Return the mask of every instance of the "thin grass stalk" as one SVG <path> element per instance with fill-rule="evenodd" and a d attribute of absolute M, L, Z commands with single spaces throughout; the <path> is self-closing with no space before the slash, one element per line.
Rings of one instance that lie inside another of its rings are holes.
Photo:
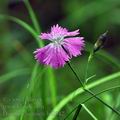
<path fill-rule="evenodd" d="M 84 104 L 94 98 L 92 95 L 91 97 L 90 97 L 86 99 L 75 107 L 68 113 L 64 119 L 65 120 L 79 107 L 77 106 Z M 115 87 L 111 87 L 107 89 L 106 89 L 95 94 L 97 96 L 104 93 L 114 89 L 116 89 L 120 88 L 120 86 L 113 86 Z"/>
<path fill-rule="evenodd" d="M 53 105 L 53 108 L 56 104 L 57 99 L 56 90 L 57 92 L 56 87 L 56 83 L 55 76 L 52 69 L 50 68 L 49 67 L 46 73 L 46 75 L 49 79 L 50 88 L 49 86 L 51 94 L 52 107 Z M 31 19 L 35 29 L 38 34 L 40 34 L 41 31 L 40 26 L 34 11 L 33 11 L 32 7 L 29 2 L 29 0 L 25 0 L 24 2 L 26 6 L 26 8 L 27 8 Z M 45 44 L 41 41 L 40 43 L 38 42 L 39 47 L 43 47 L 44 45 Z M 37 37 L 36 39 L 38 39 Z"/>
<path fill-rule="evenodd" d="M 71 101 L 77 96 L 85 92 L 82 88 L 78 88 L 78 89 L 74 91 L 67 96 L 58 103 L 60 104 L 57 104 L 57 105 L 51 112 L 47 118 L 47 120 L 53 120 L 61 109 L 69 102 Z M 117 72 L 112 74 L 97 80 L 93 82 L 88 85 L 86 85 L 86 88 L 89 89 L 96 87 L 99 85 L 99 86 L 104 83 L 105 86 L 105 83 L 109 81 L 109 82 L 114 79 L 119 78 L 120 78 L 120 72 Z"/>
<path fill-rule="evenodd" d="M 82 106 L 86 111 L 93 119 L 94 120 L 98 120 L 98 118 L 86 107 L 83 103 Z"/>
<path fill-rule="evenodd" d="M 96 97 L 94 93 L 85 87 L 81 80 L 78 76 L 73 68 L 69 62 L 68 64 L 69 66 L 72 71 L 76 77 L 78 81 L 79 81 L 81 85 L 83 90 L 88 93 L 92 95 L 93 96 L 103 104 L 114 112 L 120 117 L 120 112 L 113 108 L 102 100 L 98 97 L 97 96 Z M 89 61 L 89 60 L 88 59 L 88 61 Z"/>

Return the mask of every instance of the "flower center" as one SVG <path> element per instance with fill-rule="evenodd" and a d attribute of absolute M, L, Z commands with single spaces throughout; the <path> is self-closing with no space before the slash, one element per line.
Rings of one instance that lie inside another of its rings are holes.
<path fill-rule="evenodd" d="M 65 37 L 59 37 L 57 38 L 52 40 L 53 42 L 53 43 L 57 44 L 61 44 L 63 42 L 64 38 Z"/>

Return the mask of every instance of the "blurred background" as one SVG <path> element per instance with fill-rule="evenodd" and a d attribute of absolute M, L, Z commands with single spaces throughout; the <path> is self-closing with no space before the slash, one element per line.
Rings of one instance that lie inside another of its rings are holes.
<path fill-rule="evenodd" d="M 89 67 L 88 76 L 96 75 L 88 82 L 90 83 L 95 81 L 98 79 L 119 71 L 120 71 L 120 0 L 29 0 L 32 7 L 39 22 L 40 28 L 42 32 L 49 31 L 51 26 L 55 24 L 58 24 L 71 30 L 80 29 L 81 36 L 84 36 L 86 45 L 82 56 L 72 59 L 71 63 L 81 78 L 84 79 L 85 74 L 85 70 L 89 53 L 93 46 L 99 36 L 108 30 L 108 39 L 103 49 L 97 52 Z M 27 94 L 24 94 L 28 89 L 31 73 L 34 66 L 36 62 L 34 58 L 33 52 L 38 47 L 37 43 L 35 39 L 29 32 L 12 20 L 6 17 L 3 17 L 3 15 L 7 15 L 16 17 L 24 21 L 33 27 L 32 21 L 31 21 L 28 10 L 25 5 L 23 0 L 0 0 L 0 120 L 18 120 L 21 112 L 20 111 L 24 105 L 24 98 Z M 29 102 L 30 106 L 34 106 L 34 109 L 29 108 L 23 118 L 23 119 L 34 120 L 45 120 L 48 114 L 51 112 L 52 108 L 49 89 L 51 85 L 47 84 L 49 76 L 45 75 L 44 71 L 40 69 L 39 73 L 43 72 L 42 77 L 39 77 L 39 81 L 37 81 L 37 88 L 35 85 L 34 91 L 32 95 L 31 101 Z M 78 83 L 71 71 L 66 64 L 65 67 L 53 71 L 56 84 L 57 104 L 60 100 L 79 87 Z M 119 120 L 120 118 L 103 105 L 95 99 L 93 99 L 86 103 L 89 108 L 99 120 Z M 109 92 L 107 92 L 101 95 L 101 98 L 111 105 L 119 109 L 120 109 L 120 89 L 116 89 Z M 57 117 L 60 120 L 62 120 L 79 102 L 84 100 L 89 95 L 83 94 L 74 99 L 74 100 L 65 106 Z M 119 85 L 120 81 L 120 78 L 100 86 L 95 87 L 93 91 L 97 92 L 114 85 Z M 82 108 L 78 120 L 92 120 L 91 116 Z M 39 65 L 39 67 L 44 69 L 45 66 Z M 67 120 L 72 120 L 72 115 Z"/>

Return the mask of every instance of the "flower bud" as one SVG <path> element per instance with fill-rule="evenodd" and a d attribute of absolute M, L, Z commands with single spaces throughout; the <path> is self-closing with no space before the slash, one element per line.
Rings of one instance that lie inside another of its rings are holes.
<path fill-rule="evenodd" d="M 94 50 L 93 51 L 94 53 L 101 49 L 105 44 L 105 43 L 107 39 L 107 37 L 108 31 L 107 31 L 101 35 L 100 36 L 94 45 Z"/>

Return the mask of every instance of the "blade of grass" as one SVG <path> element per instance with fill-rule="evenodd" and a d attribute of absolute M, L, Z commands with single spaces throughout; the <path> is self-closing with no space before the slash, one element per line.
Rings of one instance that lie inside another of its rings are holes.
<path fill-rule="evenodd" d="M 15 108 L 9 113 L 7 113 L 7 116 L 3 119 L 6 120 L 11 120 L 9 119 L 14 117 L 15 120 L 19 118 L 18 117 L 23 111 L 26 112 L 23 110 L 27 109 L 22 106 L 20 106 L 20 107 L 16 112 L 16 108 Z M 41 69 L 37 72 L 42 72 L 40 74 L 36 75 L 35 82 L 35 86 L 31 89 L 36 89 L 36 84 L 39 84 L 40 79 L 46 71 L 47 69 L 46 68 L 41 71 Z M 24 86 L 24 87 L 20 93 L 18 99 L 22 100 L 20 99 L 23 98 L 24 95 L 25 97 L 28 91 L 28 89 L 29 87 Z M 39 106 L 37 103 L 35 107 L 38 108 L 42 106 L 43 105 L 39 103 Z M 30 85 L 28 82 L 29 86 L 30 86 Z M 29 82 L 31 82 L 30 80 Z M 32 90 L 31 92 L 33 92 Z M 17 102 L 17 104 L 18 104 L 18 103 Z M 15 105 L 15 104 L 14 103 L 14 105 Z M 33 113 L 33 115 L 34 115 L 34 114 Z"/>
<path fill-rule="evenodd" d="M 115 89 L 120 88 L 120 86 L 113 86 L 115 87 L 111 87 L 107 89 L 101 91 L 95 94 L 97 96 L 101 94 L 109 91 Z M 74 110 L 75 112 L 75 108 L 76 110 L 79 105 L 78 105 L 68 113 L 64 119 L 65 120 L 71 115 Z M 78 104 L 83 104 L 87 102 L 93 98 L 92 96 L 86 99 L 81 103 Z"/>
<path fill-rule="evenodd" d="M 57 97 L 56 92 L 56 87 L 55 76 L 52 69 L 50 68 L 48 68 L 47 75 L 47 77 L 49 77 L 50 90 L 51 94 L 51 97 L 53 108 L 56 104 L 57 99 L 56 95 Z M 27 8 L 31 19 L 35 29 L 39 35 L 41 31 L 41 30 L 37 19 L 35 14 L 29 2 L 29 0 L 24 0 L 24 2 L 26 6 L 26 8 Z M 41 45 L 39 46 L 42 47 L 45 45 L 43 44 Z"/>
<path fill-rule="evenodd" d="M 83 105 L 79 104 L 75 113 L 72 120 L 77 120 L 77 118 L 82 107 L 82 106 Z"/>
<path fill-rule="evenodd" d="M 68 64 L 71 70 L 76 77 L 76 78 L 80 83 L 82 89 L 86 92 L 93 96 L 100 102 L 106 106 L 108 108 L 115 113 L 120 117 L 120 112 L 119 111 L 115 109 L 111 106 L 105 102 L 100 98 L 97 96 L 95 96 L 94 92 L 93 92 L 89 89 L 87 89 L 84 85 L 84 84 L 81 79 L 80 77 L 79 79 L 79 77 L 74 69 L 70 63 L 68 61 Z M 94 55 L 90 53 L 90 55 L 88 59 L 88 61 L 89 63 L 92 57 L 90 56 Z M 85 85 L 86 85 L 86 84 L 85 83 Z"/>
<path fill-rule="evenodd" d="M 31 33 L 31 35 L 35 38 L 37 43 L 38 43 L 39 47 L 43 47 L 44 45 L 45 44 L 41 41 L 40 40 L 38 37 L 38 35 L 34 29 L 26 23 L 23 21 L 15 17 L 6 15 L 0 15 L 1 20 L 2 19 L 6 19 L 14 22 L 18 24 L 24 28 L 29 32 Z M 51 91 L 50 89 L 52 97 L 51 100 L 52 98 L 52 104 L 55 105 L 55 104 L 57 100 L 56 101 L 57 97 L 56 98 L 57 94 L 56 96 L 56 90 L 55 77 L 53 73 L 54 72 L 49 72 L 50 70 L 49 69 L 51 68 L 48 68 L 48 73 L 47 71 L 48 76 L 49 76 L 53 77 L 48 81 L 52 82 L 50 84 L 51 86 L 50 87 Z"/>
<path fill-rule="evenodd" d="M 20 120 L 23 120 L 24 114 L 26 110 L 26 106 L 27 102 L 28 101 L 32 91 L 34 87 L 35 79 L 35 78 L 37 74 L 38 64 L 36 64 L 33 69 L 31 76 L 30 83 L 28 87 L 28 90 L 26 91 L 25 102 L 24 103 L 22 112 L 20 116 Z"/>
<path fill-rule="evenodd" d="M 8 16 L 0 15 L 0 17 L 8 19 L 13 21 L 24 27 L 26 29 L 34 36 L 37 41 L 39 45 L 39 46 L 43 46 L 42 42 L 39 42 L 39 40 L 36 36 L 37 34 L 36 33 L 29 25 L 22 21 L 17 18 L 10 16 Z M 116 60 L 111 58 L 112 57 L 108 57 L 111 61 L 112 59 L 112 62 L 116 64 L 118 66 L 120 65 L 118 64 L 117 64 Z M 55 86 L 53 84 L 50 85 Z M 106 56 L 107 55 L 103 56 L 106 57 Z M 52 88 L 54 87 L 49 87 Z M 52 76 L 51 74 L 50 76 Z M 55 91 L 57 90 L 53 90 Z M 54 93 L 56 92 L 52 92 Z M 113 60 L 114 60 L 114 61 L 113 62 Z M 53 101 L 53 103 L 54 103 L 54 102 Z"/>
<path fill-rule="evenodd" d="M 27 8 L 31 19 L 35 29 L 36 29 L 37 33 L 39 34 L 41 32 L 39 24 L 37 20 L 37 18 L 34 11 L 33 11 L 32 7 L 29 2 L 29 0 L 24 0 L 24 4 L 26 5 L 26 9 Z"/>
<path fill-rule="evenodd" d="M 9 119 L 14 117 L 15 120 L 17 119 L 17 116 L 15 116 L 16 114 L 19 115 L 21 113 L 22 109 L 20 109 L 17 111 L 16 112 L 16 108 L 15 111 L 13 111 L 10 115 L 6 116 L 7 117 L 2 120 L 9 120 Z M 120 86 L 115 86 L 110 88 L 109 88 L 102 91 L 96 94 L 96 96 L 101 94 L 105 92 L 107 92 L 114 89 L 120 88 Z M 65 120 L 69 117 L 72 112 L 79 106 L 77 105 L 64 119 Z M 93 98 L 94 97 L 90 97 L 86 99 L 81 103 L 85 103 L 89 100 Z M 40 77 L 41 76 L 37 76 L 38 81 Z M 24 90 L 23 89 L 23 91 L 24 91 Z"/>
<path fill-rule="evenodd" d="M 120 96 L 119 91 L 120 91 L 119 89 L 117 99 L 112 101 L 116 103 L 115 104 L 114 106 L 117 108 L 119 108 L 120 106 Z M 109 120 L 116 120 L 117 118 L 117 116 L 113 114 L 112 113 L 111 111 L 109 117 L 111 119 L 106 119 Z"/>
<path fill-rule="evenodd" d="M 98 120 L 92 112 L 83 104 L 82 105 L 82 106 L 86 111 L 93 119 L 94 120 Z"/>
<path fill-rule="evenodd" d="M 51 94 L 52 104 L 52 105 L 54 108 L 57 102 L 56 95 L 56 82 L 53 69 L 52 68 L 48 68 L 48 72 L 47 70 L 48 73 L 47 73 L 49 76 L 49 81 Z"/>
<path fill-rule="evenodd" d="M 77 96 L 83 93 L 84 93 L 84 89 L 83 91 L 82 88 L 78 88 L 78 89 L 71 93 L 62 100 L 61 100 L 57 106 L 55 107 L 49 115 L 47 119 L 48 120 L 53 120 L 61 109 L 69 102 L 75 98 Z M 89 89 L 93 88 L 104 83 L 105 85 L 105 82 L 108 82 L 116 78 L 119 78 L 120 76 L 120 72 L 118 72 L 113 74 L 112 74 L 108 76 L 95 81 L 95 82 L 92 83 L 88 85 L 86 85 L 86 88 Z"/>
<path fill-rule="evenodd" d="M 43 114 L 43 119 L 46 119 L 47 115 L 47 96 L 48 88 L 47 83 L 47 79 L 45 77 L 47 76 L 44 76 L 44 78 L 41 82 L 42 86 L 41 84 L 41 99 L 42 105 L 44 109 L 42 110 Z"/>
<path fill-rule="evenodd" d="M 41 84 L 41 81 L 40 79 L 43 74 L 43 73 L 46 74 L 43 72 L 47 71 L 47 68 L 42 69 L 41 67 L 39 70 L 39 66 L 40 65 L 36 64 L 33 70 L 31 78 L 29 82 L 29 86 L 26 87 L 28 88 L 23 89 L 23 90 L 22 94 L 25 96 L 25 100 L 24 105 L 22 108 L 22 113 L 20 117 L 20 120 L 23 120 L 24 115 L 26 111 L 27 102 L 33 98 L 34 96 L 34 92 L 38 92 L 38 89 L 40 89 L 40 88 L 36 89 L 35 89 L 37 84 Z M 47 114 L 46 100 L 47 98 L 45 92 L 47 91 L 42 91 L 45 89 L 42 89 L 42 88 L 46 86 L 42 83 L 42 87 L 41 87 L 42 95 L 43 93 L 42 98 L 43 96 L 42 100 L 43 104 L 40 106 L 44 106 L 45 114 L 44 118 L 46 118 Z M 44 82 L 46 81 L 44 80 L 42 80 L 42 82 Z M 26 90 L 26 94 L 25 92 Z"/>
<path fill-rule="evenodd" d="M 36 33 L 36 32 L 30 25 L 23 21 L 15 17 L 7 15 L 1 15 L 0 13 L 0 19 L 3 19 L 12 21 L 23 27 L 25 29 L 30 33 L 31 33 L 31 34 L 35 39 L 39 46 L 43 47 L 43 42 L 39 40 L 41 39 L 38 38 L 38 33 Z"/>
<path fill-rule="evenodd" d="M 82 107 L 86 110 L 86 111 L 94 120 L 98 120 L 92 112 L 83 104 L 79 104 L 77 107 L 77 111 L 76 109 L 75 113 L 73 117 L 73 120 L 77 120 L 79 113 Z"/>

